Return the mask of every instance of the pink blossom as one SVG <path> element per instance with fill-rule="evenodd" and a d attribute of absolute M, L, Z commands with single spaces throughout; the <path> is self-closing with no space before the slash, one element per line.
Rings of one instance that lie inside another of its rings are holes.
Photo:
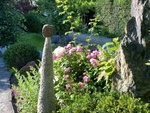
<path fill-rule="evenodd" d="M 90 59 L 91 57 L 91 55 L 87 55 L 86 58 Z"/>
<path fill-rule="evenodd" d="M 56 48 L 53 53 L 54 53 L 54 55 L 58 58 L 62 57 L 65 53 L 66 52 L 65 48 L 64 48 L 60 46 Z"/>
<path fill-rule="evenodd" d="M 90 62 L 94 67 L 98 66 L 98 61 L 96 59 L 92 58 L 91 60 L 90 58 Z"/>
<path fill-rule="evenodd" d="M 77 51 L 76 49 L 77 52 L 81 52 L 83 47 L 82 46 L 78 46 L 76 47 Z"/>
<path fill-rule="evenodd" d="M 88 76 L 84 76 L 83 79 L 84 82 L 88 82 L 89 80 Z"/>
<path fill-rule="evenodd" d="M 71 49 L 72 47 L 71 43 L 70 45 L 69 43 L 67 46 L 68 49 Z"/>
<path fill-rule="evenodd" d="M 66 89 L 70 89 L 71 88 L 70 84 L 66 84 Z"/>
<path fill-rule="evenodd" d="M 69 68 L 64 68 L 65 72 L 68 73 L 70 72 L 70 68 L 68 67 Z"/>
<path fill-rule="evenodd" d="M 77 49 L 78 48 L 74 47 L 69 51 L 71 52 L 75 52 Z"/>
<path fill-rule="evenodd" d="M 91 52 L 91 56 L 90 54 L 91 58 L 95 58 L 94 59 L 98 56 L 96 54 L 92 53 Z"/>
<path fill-rule="evenodd" d="M 74 52 L 78 49 L 76 47 L 72 47 L 74 48 L 70 49 L 68 55 L 71 56 L 73 52 Z"/>
<path fill-rule="evenodd" d="M 84 87 L 84 83 L 80 82 L 78 84 L 80 88 L 83 88 Z"/>
<path fill-rule="evenodd" d="M 98 55 L 100 54 L 100 52 L 96 50 L 92 52 L 93 54 Z"/>
<path fill-rule="evenodd" d="M 67 49 L 65 50 L 68 50 L 72 48 L 72 46 L 73 45 L 69 44 L 63 48 Z"/>
<path fill-rule="evenodd" d="M 89 49 L 86 51 L 89 53 L 92 51 Z"/>
<path fill-rule="evenodd" d="M 69 51 L 68 56 L 71 56 L 72 54 L 72 52 L 70 52 Z"/>
<path fill-rule="evenodd" d="M 100 52 L 96 50 L 91 53 L 91 58 L 95 58 L 94 59 L 100 54 Z"/>
<path fill-rule="evenodd" d="M 69 75 L 65 75 L 64 78 L 67 79 L 69 78 Z"/>
<path fill-rule="evenodd" d="M 57 59 L 57 56 L 55 55 L 53 55 L 53 60 Z"/>

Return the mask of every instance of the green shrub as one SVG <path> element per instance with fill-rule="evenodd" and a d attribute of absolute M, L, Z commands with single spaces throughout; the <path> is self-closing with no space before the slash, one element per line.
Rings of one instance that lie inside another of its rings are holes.
<path fill-rule="evenodd" d="M 73 95 L 68 95 L 68 97 L 67 99 L 63 99 L 65 100 L 65 104 L 60 108 L 59 112 L 62 113 L 150 113 L 150 109 L 148 108 L 148 104 L 143 103 L 140 99 L 136 99 L 131 96 L 132 95 L 126 94 L 122 94 L 118 92 L 107 92 L 103 93 L 97 93 L 91 94 L 85 93 L 86 94 L 80 93 Z"/>
<path fill-rule="evenodd" d="M 38 14 L 33 12 L 29 12 L 29 13 L 25 15 L 25 19 L 26 19 L 25 25 L 27 28 L 28 32 L 32 32 L 37 33 L 41 32 L 42 26 L 42 24 L 39 18 L 39 15 Z"/>
<path fill-rule="evenodd" d="M 18 69 L 19 69 L 29 62 L 32 61 L 34 61 L 38 59 L 39 57 L 39 53 L 36 48 L 37 47 L 35 47 L 32 45 L 24 43 L 18 43 L 13 45 L 12 45 L 8 48 L 4 54 L 4 59 L 8 65 L 8 66 L 17 68 Z"/>
<path fill-rule="evenodd" d="M 95 110 L 102 113 L 107 113 L 105 112 L 112 113 L 150 113 L 150 109 L 148 108 L 148 104 L 146 104 L 139 99 L 141 98 L 134 98 L 130 95 L 126 93 L 127 94 L 122 94 L 118 92 L 112 92 L 110 93 L 105 93 L 100 96 L 100 100 L 98 102 Z"/>
<path fill-rule="evenodd" d="M 21 77 L 20 74 L 20 73 L 15 70 L 15 75 L 18 81 L 18 86 L 13 86 L 13 89 L 12 90 L 14 95 L 17 100 L 17 104 L 16 102 L 18 108 L 18 112 L 21 113 L 37 113 L 37 108 L 38 96 L 40 76 L 39 72 L 34 68 L 31 68 L 30 74 L 28 71 L 27 74 L 28 76 L 26 77 L 22 75 Z"/>

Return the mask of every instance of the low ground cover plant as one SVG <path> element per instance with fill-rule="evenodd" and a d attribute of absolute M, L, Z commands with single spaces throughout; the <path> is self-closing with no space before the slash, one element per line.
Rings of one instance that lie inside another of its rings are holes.
<path fill-rule="evenodd" d="M 35 68 L 31 68 L 31 71 L 29 72 L 27 72 L 27 76 L 22 75 L 15 69 L 13 69 L 15 73 L 15 77 L 17 78 L 18 82 L 18 86 L 13 85 L 12 88 L 12 95 L 16 98 L 17 102 L 16 103 L 18 112 L 21 113 L 37 113 L 37 103 L 38 99 L 37 101 L 38 96 L 40 76 L 39 72 Z"/>

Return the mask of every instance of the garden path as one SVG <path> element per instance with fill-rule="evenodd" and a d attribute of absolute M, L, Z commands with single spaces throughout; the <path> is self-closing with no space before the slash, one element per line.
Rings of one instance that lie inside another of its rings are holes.
<path fill-rule="evenodd" d="M 14 110 L 12 104 L 12 97 L 10 87 L 10 80 L 9 82 L 11 74 L 11 73 L 5 70 L 6 65 L 3 60 L 1 55 L 0 57 L 0 113 L 14 113 Z"/>

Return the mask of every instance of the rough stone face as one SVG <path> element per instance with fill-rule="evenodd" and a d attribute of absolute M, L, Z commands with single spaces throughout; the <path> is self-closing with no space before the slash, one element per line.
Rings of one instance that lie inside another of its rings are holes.
<path fill-rule="evenodd" d="M 150 36 L 149 32 L 150 28 L 150 0 L 132 0 L 131 11 L 131 18 L 128 22 L 126 28 L 125 35 L 121 44 L 118 54 L 116 62 L 116 74 L 114 75 L 113 82 L 113 87 L 118 90 L 122 92 L 129 92 L 135 97 L 140 97 L 146 102 L 150 102 L 150 67 L 146 66 L 145 64 L 150 58 Z"/>
<path fill-rule="evenodd" d="M 34 61 L 30 61 L 32 62 L 29 62 L 19 70 L 20 74 L 26 75 L 26 73 L 28 70 L 29 72 L 31 67 L 36 67 L 36 63 Z"/>
<path fill-rule="evenodd" d="M 42 29 L 42 33 L 44 37 L 52 37 L 54 29 L 54 27 L 55 26 L 51 25 L 45 24 L 47 25 L 44 25 Z"/>

